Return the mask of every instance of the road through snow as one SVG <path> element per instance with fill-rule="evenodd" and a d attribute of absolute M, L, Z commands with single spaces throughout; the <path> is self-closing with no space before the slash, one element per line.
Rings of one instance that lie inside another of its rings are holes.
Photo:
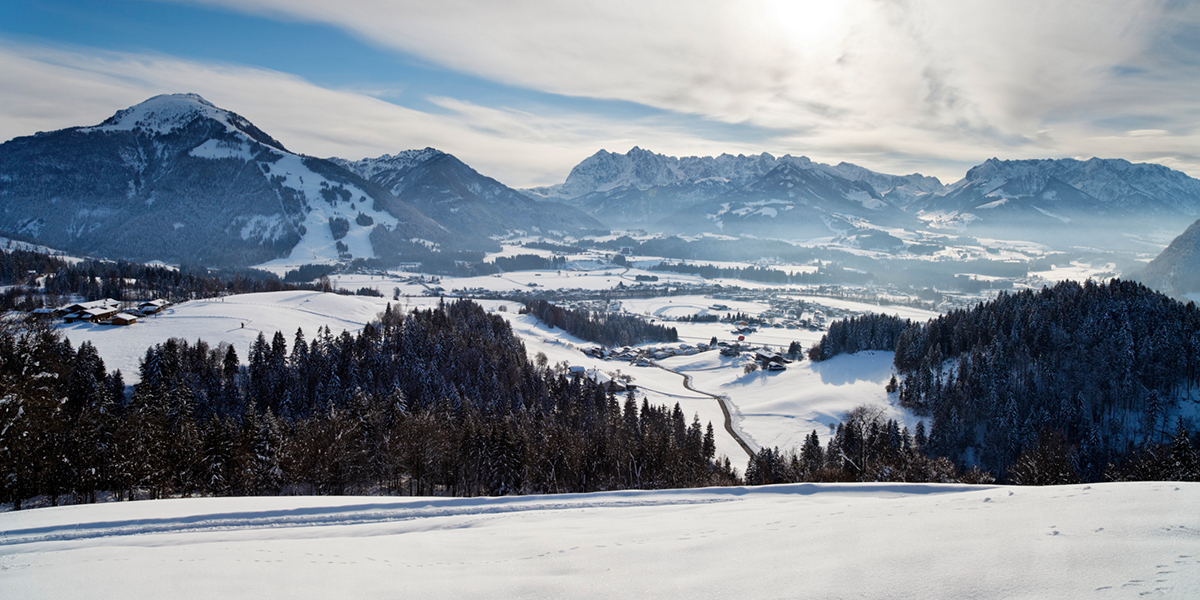
<path fill-rule="evenodd" d="M 728 399 L 724 397 L 694 388 L 692 384 L 692 376 L 663 366 L 654 361 L 650 361 L 654 366 L 672 373 L 679 375 L 683 378 L 683 385 L 687 390 L 710 397 L 716 400 L 724 416 L 724 427 L 728 434 L 733 437 L 738 444 L 751 460 L 754 456 L 755 452 L 739 433 L 735 430 L 729 409 L 726 403 Z"/>

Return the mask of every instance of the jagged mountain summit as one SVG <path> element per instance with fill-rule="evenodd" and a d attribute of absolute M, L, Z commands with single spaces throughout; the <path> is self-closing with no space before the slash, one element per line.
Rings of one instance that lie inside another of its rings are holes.
<path fill-rule="evenodd" d="M 1197 220 L 1169 244 L 1167 248 L 1153 260 L 1140 272 L 1135 274 L 1133 278 L 1164 293 L 1181 297 L 1200 292 L 1200 220 Z"/>
<path fill-rule="evenodd" d="M 363 164 L 326 160 L 295 154 L 241 116 L 218 107 L 194 94 L 167 94 L 120 111 L 97 126 L 71 128 L 16 138 L 0 145 L 0 232 L 76 253 L 113 258 L 244 266 L 282 258 L 292 262 L 388 257 L 432 247 L 448 250 L 497 249 L 493 236 L 534 223 L 567 229 L 600 228 L 596 222 L 568 207 L 543 206 L 479 174 L 449 155 L 432 150 L 398 154 L 388 166 L 381 159 L 367 176 L 374 177 L 387 168 L 394 172 L 401 158 L 412 163 L 402 176 L 404 186 L 386 177 L 387 188 L 344 167 Z"/>
<path fill-rule="evenodd" d="M 792 238 L 829 236 L 845 230 L 845 220 L 837 214 L 850 207 L 849 217 L 869 219 L 903 214 L 897 210 L 860 210 L 876 201 L 895 209 L 944 188 L 938 179 L 917 174 L 898 176 L 879 173 L 846 162 L 832 166 L 789 155 L 778 157 L 768 154 L 707 157 L 671 157 L 635 147 L 623 155 L 601 150 L 574 167 L 563 184 L 526 190 L 531 196 L 557 198 L 576 206 L 612 227 L 664 229 L 683 233 L 743 231 L 749 234 Z M 747 202 L 790 204 L 801 193 L 807 210 L 791 213 L 788 218 L 767 221 L 759 218 L 771 214 L 771 210 L 740 211 Z M 775 180 L 784 174 L 807 181 L 805 189 L 780 189 Z M 801 221 L 799 230 L 790 225 L 792 221 Z M 863 194 L 872 201 L 863 205 Z"/>
<path fill-rule="evenodd" d="M 356 161 L 330 159 L 341 166 L 383 187 L 400 200 L 411 204 L 432 218 L 454 230 L 478 236 L 489 236 L 509 231 L 550 232 L 608 231 L 601 223 L 573 207 L 554 202 L 539 202 L 491 178 L 482 175 L 452 155 L 429 148 Z"/>
<path fill-rule="evenodd" d="M 1093 237 L 1097 229 L 1119 224 L 1121 232 L 1138 235 L 1175 227 L 1180 219 L 1191 220 L 1200 215 L 1200 181 L 1161 165 L 1132 163 L 1122 159 L 1053 159 L 1004 161 L 993 158 L 969 170 L 964 178 L 940 193 L 924 197 L 909 205 L 926 221 L 944 227 L 957 227 L 1006 235 L 1043 231 L 1073 239 Z"/>
<path fill-rule="evenodd" d="M 533 197 L 557 198 L 579 208 L 611 227 L 648 229 L 690 234 L 719 233 L 773 237 L 796 240 L 842 235 L 854 227 L 925 229 L 1037 241 L 1052 247 L 1098 244 L 1144 249 L 1149 240 L 1200 214 L 1200 181 L 1158 164 L 1136 164 L 1120 159 L 989 160 L 969 170 L 963 179 L 947 187 L 935 178 L 917 174 L 899 176 L 880 173 L 845 162 L 834 165 L 816 163 L 805 157 L 760 155 L 675 158 L 635 147 L 624 155 L 601 150 L 575 166 L 562 184 L 525 191 Z M 776 170 L 788 164 L 792 188 L 780 187 Z"/>

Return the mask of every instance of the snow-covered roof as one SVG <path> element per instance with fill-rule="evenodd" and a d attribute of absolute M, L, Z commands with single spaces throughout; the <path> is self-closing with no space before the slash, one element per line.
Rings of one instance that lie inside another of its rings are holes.
<path fill-rule="evenodd" d="M 72 304 L 60 308 L 59 310 L 80 311 L 99 308 L 114 307 L 119 305 L 119 301 L 109 298 L 92 301 Z"/>

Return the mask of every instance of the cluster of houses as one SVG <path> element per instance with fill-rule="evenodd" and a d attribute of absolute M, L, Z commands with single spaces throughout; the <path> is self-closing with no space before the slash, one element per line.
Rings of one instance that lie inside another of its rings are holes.
<path fill-rule="evenodd" d="M 590 369 L 580 366 L 569 366 L 568 373 L 573 377 L 585 377 L 591 379 L 602 386 L 607 390 L 615 393 L 629 391 L 637 389 L 636 385 L 630 382 L 614 378 L 598 369 Z"/>
<path fill-rule="evenodd" d="M 763 369 L 770 371 L 782 371 L 786 370 L 786 364 L 792 361 L 775 352 L 765 349 L 754 350 L 754 359 L 761 365 Z"/>
<path fill-rule="evenodd" d="M 598 346 L 588 348 L 583 350 L 585 355 L 606 360 L 617 360 L 626 361 L 636 366 L 651 366 L 651 360 L 660 360 L 674 356 L 693 355 L 710 350 L 709 345 L 704 343 L 693 345 L 684 343 L 674 346 L 632 348 L 627 346 L 619 349 L 610 349 Z"/>
<path fill-rule="evenodd" d="M 718 350 L 721 356 L 735 357 L 751 353 L 753 358 L 766 371 L 784 371 L 792 360 L 768 348 L 753 348 L 737 342 L 720 341 L 714 346 L 702 343 L 697 345 L 681 344 L 674 346 L 610 349 L 598 346 L 582 349 L 584 354 L 594 358 L 626 361 L 635 366 L 645 367 L 652 366 L 652 361 L 665 359 L 673 356 L 692 355 L 711 350 Z M 587 371 L 582 367 L 570 367 L 572 375 L 586 374 L 592 378 L 592 371 Z"/>
<path fill-rule="evenodd" d="M 33 315 L 48 318 L 60 318 L 66 323 L 85 322 L 123 326 L 133 325 L 141 317 L 158 313 L 170 305 L 166 300 L 159 299 L 144 301 L 134 307 L 130 304 L 107 298 L 95 301 L 72 304 L 53 309 L 43 308 L 32 311 Z"/>

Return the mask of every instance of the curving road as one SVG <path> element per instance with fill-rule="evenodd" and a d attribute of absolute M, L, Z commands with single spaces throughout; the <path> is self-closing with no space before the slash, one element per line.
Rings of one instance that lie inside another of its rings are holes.
<path fill-rule="evenodd" d="M 724 425 L 725 429 L 735 440 L 751 460 L 755 453 L 748 444 L 734 429 L 732 423 L 731 414 L 726 403 L 725 397 L 694 388 L 692 385 L 692 376 L 663 366 L 654 361 L 650 361 L 654 366 L 666 371 L 679 375 L 684 379 L 683 384 L 685 389 L 717 400 L 724 416 Z"/>

